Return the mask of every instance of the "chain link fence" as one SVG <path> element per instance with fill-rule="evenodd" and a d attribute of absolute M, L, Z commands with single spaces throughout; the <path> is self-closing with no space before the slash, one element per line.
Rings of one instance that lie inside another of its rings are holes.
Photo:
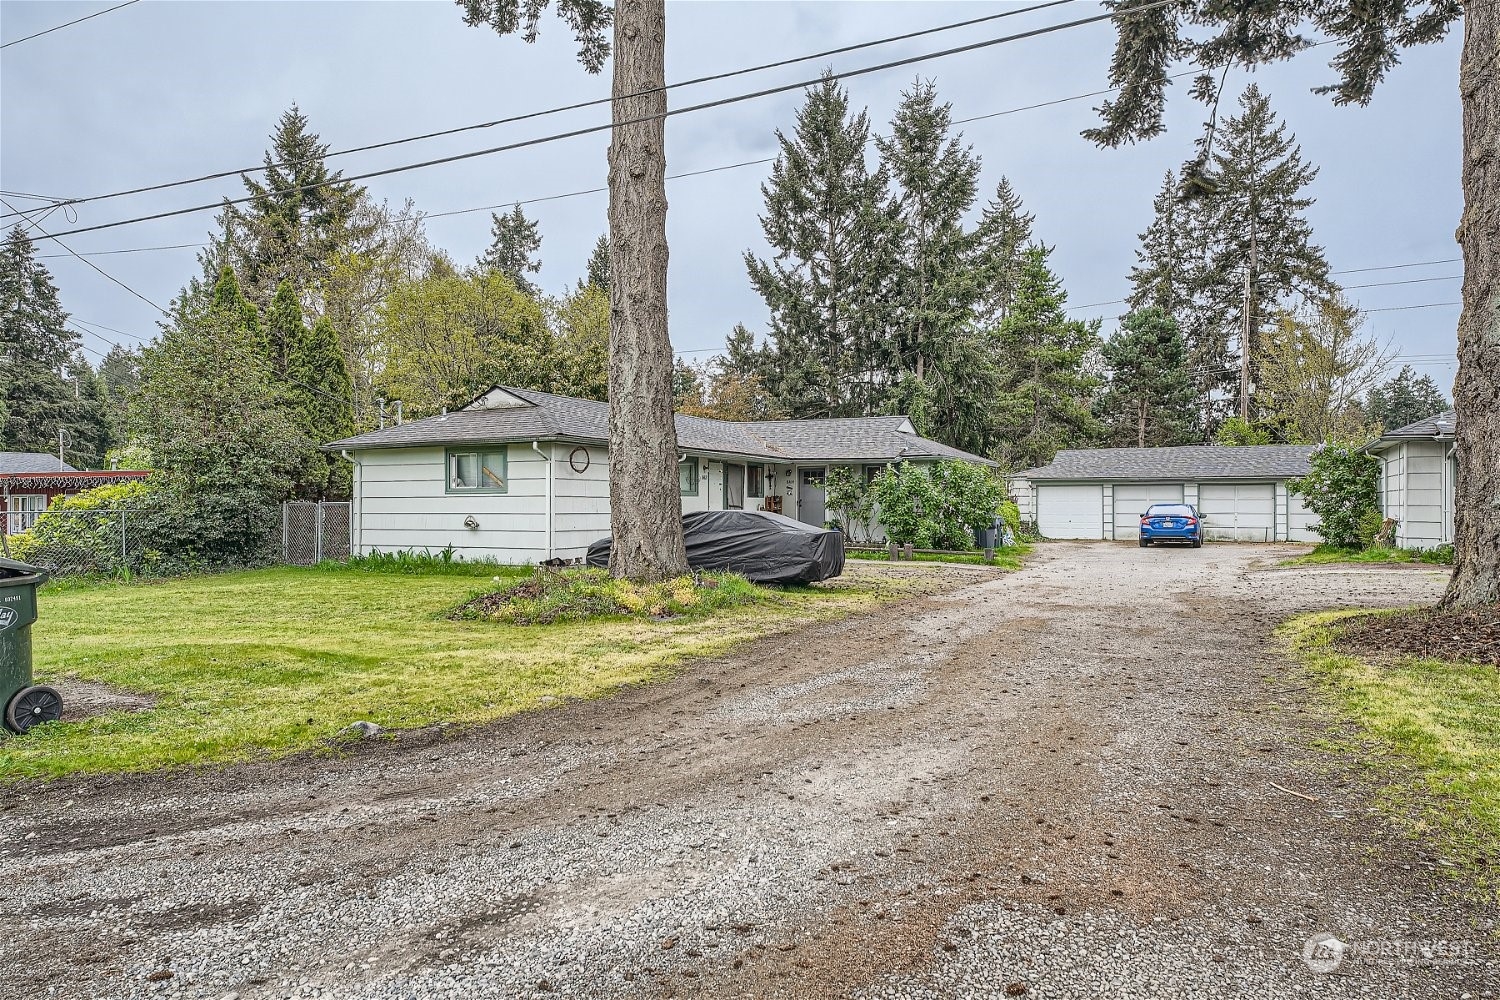
<path fill-rule="evenodd" d="M 350 554 L 350 504 L 346 502 L 290 502 L 267 511 L 271 516 L 248 514 L 236 537 L 243 540 L 234 556 L 206 562 L 194 544 L 193 526 L 172 512 L 157 508 L 101 510 L 47 510 L 32 519 L 26 530 L 7 534 L 5 541 L 11 557 L 46 568 L 54 577 L 101 576 L 170 576 L 201 571 L 260 567 L 277 564 L 312 565 L 325 560 L 346 560 Z"/>
<path fill-rule="evenodd" d="M 282 505 L 282 562 L 293 565 L 313 565 L 326 560 L 344 561 L 350 557 L 351 504 L 344 502 L 310 502 L 293 501 Z"/>

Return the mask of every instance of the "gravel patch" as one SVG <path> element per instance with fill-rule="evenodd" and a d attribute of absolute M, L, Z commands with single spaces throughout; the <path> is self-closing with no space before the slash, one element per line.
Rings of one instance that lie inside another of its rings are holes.
<path fill-rule="evenodd" d="M 1268 640 L 1286 614 L 1329 606 L 1396 606 L 1434 599 L 1442 574 L 1261 570 L 1280 556 L 1272 546 L 1143 551 L 1131 546 L 1052 544 L 1018 574 L 933 571 L 935 594 L 854 619 L 771 637 L 664 682 L 464 731 L 442 728 L 363 740 L 333 754 L 214 770 L 0 789 L 0 858 L 10 875 L 0 901 L 0 935 L 14 967 L 48 969 L 31 994 L 52 997 L 929 997 L 1496 997 L 1495 909 L 1464 896 L 1437 859 L 1386 826 L 1357 763 L 1319 748 L 1332 720 L 1308 699 L 1307 682 Z M 1302 958 L 1307 939 L 1321 933 L 1354 945 L 1332 973 L 1315 972 Z M 851 573 L 915 572 L 868 565 Z"/>

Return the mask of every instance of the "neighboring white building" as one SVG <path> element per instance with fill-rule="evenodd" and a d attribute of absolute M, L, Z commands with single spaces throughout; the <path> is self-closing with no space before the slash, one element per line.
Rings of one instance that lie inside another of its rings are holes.
<path fill-rule="evenodd" d="M 1451 410 L 1386 433 L 1365 449 L 1381 460 L 1381 507 L 1386 516 L 1396 520 L 1396 544 L 1403 548 L 1426 549 L 1453 542 L 1457 463 L 1455 441 L 1455 412 Z"/>
<path fill-rule="evenodd" d="M 325 445 L 326 450 L 341 452 L 354 463 L 350 546 L 357 555 L 408 550 L 437 552 L 450 546 L 464 558 L 523 564 L 582 557 L 590 543 L 609 534 L 608 411 L 606 403 L 497 386 L 460 410 L 377 430 Z M 956 459 L 992 465 L 987 460 L 918 436 L 905 416 L 776 421 L 732 422 L 677 415 L 682 511 L 737 508 L 775 510 L 810 524 L 823 525 L 826 515 L 822 479 L 833 466 L 860 467 L 867 478 L 888 464 Z"/>
<path fill-rule="evenodd" d="M 1150 504 L 1185 503 L 1198 508 L 1208 540 L 1274 542 L 1283 541 L 1316 542 L 1315 517 L 1287 487 L 1288 480 L 1308 474 L 1312 446 L 1271 445 L 1088 449 L 1060 451 L 1049 465 L 1021 472 L 1010 483 L 1023 520 L 1034 521 L 1041 536 L 1054 539 L 1137 540 L 1140 517 Z"/>

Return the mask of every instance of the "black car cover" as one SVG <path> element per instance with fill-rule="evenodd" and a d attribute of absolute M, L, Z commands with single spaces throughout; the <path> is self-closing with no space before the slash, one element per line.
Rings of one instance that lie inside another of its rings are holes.
<path fill-rule="evenodd" d="M 683 515 L 684 534 L 689 565 L 694 569 L 733 572 L 744 576 L 752 582 L 766 584 L 812 583 L 840 575 L 844 564 L 843 536 L 840 532 L 816 528 L 784 516 L 762 511 L 724 510 L 694 512 Z M 588 546 L 587 564 L 592 567 L 608 567 L 612 538 L 603 538 Z"/>

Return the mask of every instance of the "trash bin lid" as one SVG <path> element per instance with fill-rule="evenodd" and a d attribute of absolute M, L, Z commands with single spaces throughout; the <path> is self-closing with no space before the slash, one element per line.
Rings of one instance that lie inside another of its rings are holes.
<path fill-rule="evenodd" d="M 42 583 L 49 575 L 47 571 L 43 568 L 12 559 L 0 557 L 0 587 Z"/>

